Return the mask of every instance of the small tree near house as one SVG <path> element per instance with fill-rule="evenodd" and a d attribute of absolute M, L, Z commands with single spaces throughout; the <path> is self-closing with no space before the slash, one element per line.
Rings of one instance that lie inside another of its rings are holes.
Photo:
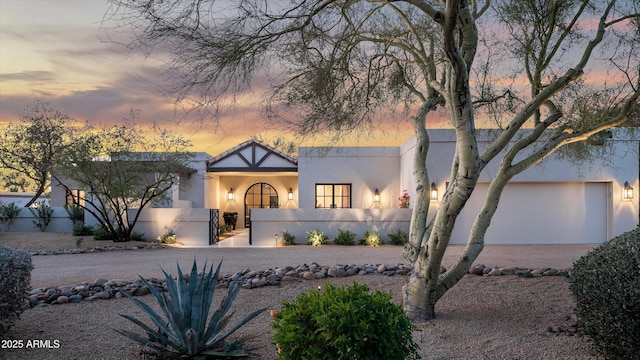
<path fill-rule="evenodd" d="M 189 142 L 170 132 L 154 126 L 149 132 L 134 124 L 125 124 L 85 132 L 82 144 L 55 173 L 55 182 L 69 192 L 73 189 L 81 188 L 85 190 L 83 197 L 74 199 L 75 204 L 96 218 L 100 225 L 110 236 L 115 241 L 119 242 L 131 240 L 132 231 L 143 209 L 167 200 L 173 187 L 180 184 L 180 176 L 189 176 L 193 171 L 189 166 L 194 154 L 185 151 L 191 146 Z M 134 209 L 138 211 L 133 216 L 129 217 Z"/>

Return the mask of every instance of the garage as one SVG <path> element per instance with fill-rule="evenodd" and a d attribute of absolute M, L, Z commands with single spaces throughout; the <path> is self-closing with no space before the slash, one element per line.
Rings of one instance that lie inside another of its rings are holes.
<path fill-rule="evenodd" d="M 505 188 L 500 203 L 485 237 L 485 244 L 573 244 L 602 243 L 611 237 L 608 233 L 609 206 L 608 195 L 610 183 L 600 182 L 528 183 L 510 183 Z M 459 217 L 451 239 L 451 244 L 465 244 L 476 216 L 482 207 L 489 187 L 489 183 L 479 183 L 471 198 Z"/>

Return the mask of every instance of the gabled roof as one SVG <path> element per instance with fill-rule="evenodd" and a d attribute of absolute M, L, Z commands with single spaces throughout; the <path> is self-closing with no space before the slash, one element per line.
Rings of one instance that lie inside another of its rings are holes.
<path fill-rule="evenodd" d="M 252 139 L 244 142 L 222 153 L 207 161 L 207 172 L 297 172 L 297 166 L 298 162 L 296 158 L 280 151 L 260 141 Z"/>

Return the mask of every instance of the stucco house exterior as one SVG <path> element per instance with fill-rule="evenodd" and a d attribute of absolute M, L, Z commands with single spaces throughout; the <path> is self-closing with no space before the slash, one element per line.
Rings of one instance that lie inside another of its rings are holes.
<path fill-rule="evenodd" d="M 361 236 L 365 230 L 378 232 L 384 240 L 387 234 L 397 229 L 408 230 L 412 209 L 400 209 L 398 199 L 405 189 L 412 200 L 415 196 L 411 165 L 415 148 L 415 138 L 397 147 L 300 147 L 297 158 L 283 153 L 259 141 L 249 140 L 215 156 L 199 153 L 192 167 L 198 171 L 184 179 L 172 194 L 172 202 L 164 209 L 144 209 L 145 215 L 135 229 L 155 238 L 169 226 L 174 229 L 180 242 L 188 246 L 216 246 L 218 239 L 212 235 L 225 213 L 237 213 L 236 230 L 249 228 L 249 239 L 245 246 L 273 246 L 285 230 L 294 235 L 299 243 L 305 243 L 307 232 L 318 228 L 332 239 L 340 229 L 350 230 Z M 637 225 L 639 217 L 639 154 L 640 141 L 620 128 L 615 134 L 608 157 L 579 165 L 553 157 L 515 177 L 506 187 L 499 206 L 485 239 L 487 244 L 567 244 L 600 243 Z M 430 215 L 434 214 L 445 191 L 455 148 L 455 137 L 452 130 L 430 130 L 431 142 L 427 162 L 435 197 L 431 202 Z M 483 203 L 490 179 L 497 171 L 497 163 L 485 169 L 473 195 L 460 216 L 452 237 L 452 244 L 463 244 L 475 217 Z M 55 186 L 52 190 L 52 205 L 63 206 L 65 196 Z M 479 146 L 486 145 L 492 138 L 491 131 L 480 131 Z"/>

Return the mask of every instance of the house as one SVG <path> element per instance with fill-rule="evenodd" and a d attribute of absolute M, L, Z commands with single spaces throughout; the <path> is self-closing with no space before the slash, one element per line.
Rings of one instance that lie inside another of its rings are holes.
<path fill-rule="evenodd" d="M 384 240 L 387 234 L 397 229 L 408 230 L 412 209 L 398 209 L 398 199 L 405 189 L 413 200 L 415 196 L 412 165 L 416 139 L 410 139 L 399 147 L 300 147 L 297 158 L 283 153 L 257 140 L 246 141 L 214 157 L 201 152 L 193 166 L 198 172 L 181 181 L 181 188 L 174 191 L 171 209 L 147 209 L 136 229 L 156 238 L 167 227 L 173 228 L 181 242 L 191 246 L 205 246 L 216 243 L 217 226 L 224 221 L 223 213 L 237 213 L 236 229 L 249 228 L 250 236 L 246 246 L 273 246 L 285 230 L 294 235 L 299 243 L 305 243 L 307 232 L 317 228 L 333 239 L 339 229 L 350 230 L 361 236 L 366 230 L 378 232 Z M 639 187 L 639 139 L 622 129 L 617 129 L 607 158 L 578 165 L 554 156 L 515 177 L 505 188 L 499 207 L 485 238 L 486 244 L 563 244 L 600 243 L 637 225 L 640 213 L 638 195 L 631 192 Z M 427 163 L 435 197 L 430 206 L 430 215 L 435 213 L 446 187 L 455 146 L 453 130 L 430 130 L 431 141 Z M 499 166 L 497 161 L 485 169 L 469 202 L 458 218 L 451 243 L 463 244 L 486 195 L 489 182 Z M 492 131 L 480 131 L 479 147 L 486 146 L 492 138 Z M 52 203 L 65 197 L 53 194 L 60 189 L 52 189 Z"/>

